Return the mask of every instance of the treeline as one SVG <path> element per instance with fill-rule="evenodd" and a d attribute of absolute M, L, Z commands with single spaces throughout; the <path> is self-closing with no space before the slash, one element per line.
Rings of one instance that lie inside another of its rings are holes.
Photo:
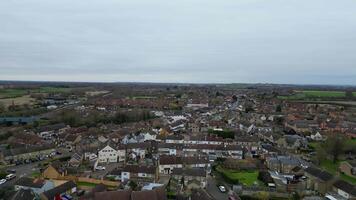
<path fill-rule="evenodd" d="M 89 113 L 86 117 L 83 117 L 82 114 L 72 110 L 68 111 L 63 111 L 59 116 L 54 123 L 62 122 L 68 124 L 73 127 L 85 126 L 90 127 L 95 127 L 99 124 L 111 124 L 109 123 L 118 124 L 143 121 L 155 118 L 156 117 L 147 110 L 139 110 L 123 111 L 119 111 L 114 114 L 106 114 L 94 111 Z"/>

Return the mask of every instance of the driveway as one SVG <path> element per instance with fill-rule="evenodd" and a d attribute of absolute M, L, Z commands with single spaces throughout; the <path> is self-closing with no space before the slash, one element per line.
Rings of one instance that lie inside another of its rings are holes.
<path fill-rule="evenodd" d="M 100 179 L 104 177 L 105 177 L 105 175 L 114 169 L 120 166 L 122 164 L 120 163 L 109 163 L 111 164 L 104 165 L 100 164 L 100 166 L 105 166 L 106 169 L 104 170 L 98 170 L 94 171 L 90 174 L 91 176 L 91 177 L 95 178 Z"/>

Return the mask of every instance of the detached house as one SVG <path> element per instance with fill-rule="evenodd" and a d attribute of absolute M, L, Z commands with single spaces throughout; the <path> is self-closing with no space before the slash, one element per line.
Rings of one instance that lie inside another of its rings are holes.
<path fill-rule="evenodd" d="M 344 161 L 340 163 L 339 170 L 343 173 L 349 176 L 356 177 L 356 160 L 352 160 L 354 161 Z"/>
<path fill-rule="evenodd" d="M 116 163 L 118 160 L 118 153 L 116 149 L 116 148 L 109 144 L 108 144 L 98 152 L 98 162 L 101 163 Z"/>

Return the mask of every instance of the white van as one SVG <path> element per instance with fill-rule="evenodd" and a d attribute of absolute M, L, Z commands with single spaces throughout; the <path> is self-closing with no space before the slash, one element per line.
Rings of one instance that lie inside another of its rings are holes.
<path fill-rule="evenodd" d="M 6 176 L 6 180 L 10 180 L 15 178 L 17 176 L 14 174 L 9 174 Z"/>

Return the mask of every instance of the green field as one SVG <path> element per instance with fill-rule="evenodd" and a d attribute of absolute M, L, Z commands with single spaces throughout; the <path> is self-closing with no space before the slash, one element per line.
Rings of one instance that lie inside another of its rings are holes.
<path fill-rule="evenodd" d="M 80 188 L 80 186 L 91 187 L 95 187 L 97 184 L 86 182 L 77 182 L 77 184 Z"/>
<path fill-rule="evenodd" d="M 219 166 L 215 169 L 222 174 L 223 174 L 223 177 L 226 178 L 231 179 L 226 181 L 231 181 L 237 183 L 237 182 L 244 185 L 249 186 L 251 186 L 258 182 L 259 185 L 260 181 L 258 179 L 258 171 L 238 171 L 234 170 L 226 169 L 220 166 Z"/>
<path fill-rule="evenodd" d="M 340 162 L 333 163 L 331 160 L 327 160 L 322 161 L 320 165 L 322 169 L 323 169 L 329 172 L 330 173 L 335 175 L 338 171 L 338 169 Z M 340 173 L 340 179 L 344 180 L 345 181 L 349 182 L 353 184 L 356 184 L 356 178 L 351 177 Z"/>
<path fill-rule="evenodd" d="M 295 94 L 288 96 L 278 96 L 279 99 L 292 100 L 300 100 L 309 99 L 322 98 L 320 99 L 327 98 L 344 98 L 346 97 L 346 93 L 343 91 L 320 91 L 308 90 L 305 90 L 301 91 L 295 91 Z M 354 95 L 356 94 L 354 93 L 353 93 Z"/>
<path fill-rule="evenodd" d="M 13 98 L 21 97 L 32 93 L 66 93 L 71 91 L 72 89 L 73 88 L 59 87 L 41 87 L 37 89 L 24 89 L 20 88 L 16 89 L 0 89 L 0 99 Z"/>
<path fill-rule="evenodd" d="M 28 90 L 22 89 L 0 89 L 0 98 L 14 98 L 23 96 L 27 94 L 28 92 Z"/>

